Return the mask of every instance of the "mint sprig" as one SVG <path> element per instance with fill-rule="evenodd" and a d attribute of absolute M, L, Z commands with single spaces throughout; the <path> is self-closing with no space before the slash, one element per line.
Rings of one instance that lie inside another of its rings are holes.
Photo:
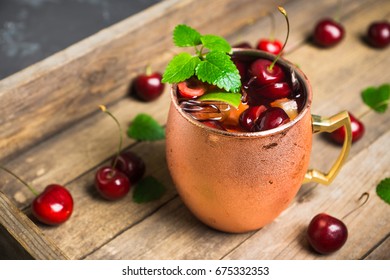
<path fill-rule="evenodd" d="M 196 46 L 201 44 L 201 37 L 202 37 L 200 33 L 194 29 L 186 25 L 182 24 L 177 26 L 176 26 L 173 33 L 173 40 L 176 46 L 181 47 L 189 47 Z"/>
<path fill-rule="evenodd" d="M 390 177 L 383 179 L 377 186 L 376 191 L 378 196 L 387 203 L 390 204 Z"/>
<path fill-rule="evenodd" d="M 193 76 L 197 76 L 198 79 L 216 86 L 229 92 L 240 92 L 241 81 L 238 69 L 230 58 L 231 47 L 229 43 L 222 37 L 215 35 L 202 35 L 194 29 L 186 25 L 182 24 L 174 28 L 173 37 L 174 44 L 179 47 L 195 47 L 195 54 L 193 55 L 184 52 L 177 55 L 169 62 L 163 75 L 162 82 L 167 83 L 176 83 L 184 81 Z"/>
<path fill-rule="evenodd" d="M 131 138 L 141 141 L 153 141 L 160 140 L 165 138 L 165 130 L 153 117 L 149 115 L 144 113 L 139 113 L 133 120 L 130 124 L 127 131 L 127 135 Z"/>
<path fill-rule="evenodd" d="M 390 84 L 384 84 L 378 87 L 369 87 L 362 91 L 362 98 L 365 104 L 375 111 L 379 113 L 384 113 L 387 109 L 390 102 Z"/>
<path fill-rule="evenodd" d="M 170 70 L 165 71 L 162 81 L 165 82 L 169 81 L 169 83 L 178 83 L 183 81 L 193 76 L 194 74 L 194 70 L 200 62 L 200 58 L 196 56 L 192 56 L 187 53 L 181 53 L 173 57 L 166 68 Z"/>

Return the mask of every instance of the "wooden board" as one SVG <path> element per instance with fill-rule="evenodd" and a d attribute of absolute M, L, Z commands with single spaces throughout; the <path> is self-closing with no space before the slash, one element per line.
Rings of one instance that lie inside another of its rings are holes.
<path fill-rule="evenodd" d="M 207 33 L 222 34 L 233 44 L 244 40 L 255 44 L 260 37 L 268 36 L 270 20 L 268 12 L 273 11 L 277 20 L 277 33 L 282 38 L 285 33 L 285 23 L 270 1 L 206 1 L 183 1 L 168 0 L 91 37 L 48 59 L 0 82 L 0 118 L 0 161 L 40 190 L 50 183 L 56 182 L 67 185 L 75 200 L 75 208 L 71 219 L 59 227 L 47 227 L 37 223 L 49 245 L 51 240 L 67 258 L 74 259 L 362 259 L 389 259 L 390 207 L 377 197 L 374 186 L 383 178 L 389 177 L 389 128 L 390 114 L 367 113 L 362 119 L 366 127 L 365 137 L 353 145 L 348 161 L 336 180 L 328 187 L 312 184 L 303 185 L 293 204 L 273 223 L 258 231 L 242 234 L 230 234 L 218 232 L 203 225 L 187 210 L 176 193 L 165 163 L 165 141 L 139 143 L 129 139 L 125 139 L 125 147 L 139 154 L 146 162 L 147 172 L 160 180 L 168 188 L 163 197 L 157 201 L 145 204 L 135 204 L 130 195 L 120 201 L 108 202 L 100 198 L 93 187 L 94 174 L 97 168 L 106 163 L 117 149 L 116 125 L 96 108 L 99 103 L 107 104 L 124 128 L 138 112 L 147 112 L 165 125 L 169 102 L 168 87 L 160 99 L 151 103 L 144 103 L 126 95 L 132 78 L 150 62 L 158 70 L 162 70 L 175 51 L 172 45 L 170 34 L 176 24 L 185 22 Z M 360 38 L 372 20 L 383 17 L 390 11 L 390 2 L 385 0 L 344 1 L 342 20 L 348 34 L 341 44 L 331 49 L 318 49 L 307 40 L 317 19 L 336 12 L 335 1 L 323 1 L 319 4 L 300 0 L 289 0 L 284 5 L 290 16 L 291 34 L 285 57 L 298 65 L 309 76 L 314 92 L 312 113 L 329 116 L 343 110 L 351 110 L 357 117 L 367 110 L 360 97 L 361 90 L 369 86 L 388 83 L 390 79 L 386 66 L 389 61 L 390 50 L 375 50 L 364 44 Z M 321 256 L 312 252 L 304 239 L 304 231 L 311 218 L 317 213 L 326 212 L 340 218 L 359 204 L 357 200 L 363 192 L 369 192 L 370 198 L 367 204 L 345 220 L 350 232 L 349 240 L 341 250 L 329 256 Z M 326 170 L 340 151 L 339 147 L 331 144 L 324 136 L 314 136 L 311 166 Z M 34 197 L 12 177 L 1 174 L 1 189 L 16 206 L 30 216 L 28 207 Z M 203 5 L 213 11 L 205 16 Z M 183 11 L 192 10 L 191 16 Z"/>

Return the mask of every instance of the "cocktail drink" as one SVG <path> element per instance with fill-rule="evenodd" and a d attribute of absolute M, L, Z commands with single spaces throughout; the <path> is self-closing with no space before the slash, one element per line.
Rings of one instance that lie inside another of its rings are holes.
<path fill-rule="evenodd" d="M 348 153 L 351 142 L 349 117 L 346 111 L 330 118 L 324 118 L 310 115 L 312 91 L 308 80 L 302 72 L 291 63 L 283 59 L 279 59 L 276 65 L 283 71 L 283 78 L 275 83 L 286 83 L 288 87 L 288 94 L 273 98 L 260 96 L 262 86 L 254 83 L 251 67 L 260 59 L 272 62 L 274 56 L 260 51 L 243 49 L 235 49 L 233 53 L 233 60 L 243 65 L 241 74 L 243 81 L 242 100 L 237 108 L 220 101 L 202 101 L 200 97 L 189 98 L 182 94 L 177 84 L 173 84 L 171 94 L 172 100 L 167 123 L 167 141 L 166 146 L 168 167 L 177 190 L 184 203 L 196 217 L 211 227 L 228 232 L 244 232 L 258 229 L 273 221 L 293 200 L 302 183 L 312 181 L 328 185 L 337 174 Z M 330 132 L 342 126 L 346 126 L 347 136 L 341 154 L 329 172 L 323 173 L 316 170 L 308 170 L 312 143 L 312 134 L 321 131 Z M 204 85 L 208 92 L 217 90 L 212 85 Z"/>
<path fill-rule="evenodd" d="M 166 150 L 168 167 L 177 190 L 184 203 L 196 217 L 211 227 L 225 232 L 244 232 L 258 229 L 273 221 L 292 202 L 302 183 L 313 182 L 328 184 L 334 179 L 347 156 L 351 143 L 351 131 L 349 115 L 346 111 L 329 118 L 311 115 L 312 91 L 308 80 L 301 70 L 293 64 L 277 55 L 251 49 L 232 49 L 225 40 L 212 35 L 201 35 L 196 30 L 184 25 L 180 25 L 175 28 L 174 39 L 176 45 L 182 47 L 195 46 L 196 56 L 183 53 L 176 55 L 169 64 L 164 74 L 163 81 L 172 83 L 171 94 L 171 101 L 166 130 Z M 324 173 L 314 169 L 308 171 L 312 142 L 312 134 L 319 132 L 331 132 L 341 127 L 345 127 L 346 135 L 341 153 L 329 171 Z M 288 27 L 288 20 L 285 10 L 279 6 L 279 11 L 285 15 Z M 203 52 L 206 47 L 210 52 Z"/>

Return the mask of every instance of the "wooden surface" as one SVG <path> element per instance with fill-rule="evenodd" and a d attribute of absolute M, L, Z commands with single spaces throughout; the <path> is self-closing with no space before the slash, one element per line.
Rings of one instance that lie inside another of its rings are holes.
<path fill-rule="evenodd" d="M 8 242 L 2 246 L 2 251 L 0 254 L 0 260 L 3 256 L 12 255 L 13 258 L 19 258 L 28 259 L 32 258 L 37 259 L 52 259 L 56 260 L 61 259 L 66 259 L 66 257 L 60 249 L 53 243 L 46 239 L 38 227 L 27 217 L 0 191 L 0 230 L 5 238 L 0 240 L 6 239 Z"/>
<path fill-rule="evenodd" d="M 48 244 L 55 244 L 67 258 L 74 259 L 390 259 L 390 206 L 379 199 L 374 190 L 379 180 L 390 176 L 390 113 L 380 114 L 370 112 L 362 118 L 366 128 L 365 136 L 354 144 L 346 164 L 334 182 L 329 187 L 313 184 L 303 185 L 292 205 L 271 224 L 257 231 L 243 234 L 227 234 L 210 229 L 194 218 L 178 197 L 166 167 L 164 141 L 140 143 L 125 139 L 125 147 L 139 154 L 146 161 L 147 171 L 166 185 L 167 191 L 160 200 L 144 204 L 137 204 L 131 201 L 131 194 L 119 201 L 109 202 L 100 198 L 93 187 L 94 172 L 114 155 L 117 143 L 116 128 L 111 119 L 98 111 L 97 104 L 105 103 L 125 128 L 137 113 L 146 112 L 165 124 L 169 102 L 168 87 L 161 98 L 151 103 L 140 102 L 127 95 L 131 79 L 150 62 L 154 69 L 162 71 L 175 51 L 171 39 L 171 31 L 176 24 L 185 22 L 205 33 L 216 33 L 224 36 L 233 44 L 246 40 L 255 44 L 259 38 L 268 36 L 270 23 L 267 11 L 276 11 L 272 1 L 189 1 L 167 0 L 140 13 L 0 82 L 0 162 L 31 183 L 39 190 L 54 182 L 66 185 L 73 195 L 75 203 L 74 213 L 68 222 L 58 227 L 43 226 L 32 219 L 42 233 L 42 239 Z M 308 76 L 314 92 L 312 113 L 328 117 L 342 110 L 348 110 L 358 117 L 368 110 L 359 97 L 363 88 L 390 82 L 389 66 L 390 48 L 379 50 L 368 47 L 361 39 L 370 22 L 390 15 L 390 0 L 378 0 L 344 1 L 342 20 L 347 33 L 341 44 L 331 49 L 318 49 L 307 40 L 317 19 L 335 14 L 337 1 L 316 1 L 292 0 L 282 2 L 289 15 L 291 26 L 291 34 L 285 57 L 298 65 Z M 321 256 L 311 251 L 304 237 L 304 232 L 312 217 L 323 211 L 340 218 L 359 205 L 358 199 L 363 192 L 371 194 L 367 204 L 344 220 L 349 230 L 349 240 L 342 249 L 328 256 Z M 8 196 L 12 203 L 30 217 L 29 206 L 33 198 L 29 191 L 12 178 L 2 173 L 0 177 L 0 190 Z M 320 135 L 314 137 L 311 165 L 316 168 L 327 170 L 341 149 Z M 277 38 L 285 38 L 285 28 L 283 17 L 276 12 Z M 213 13 L 205 13 L 205 6 Z"/>

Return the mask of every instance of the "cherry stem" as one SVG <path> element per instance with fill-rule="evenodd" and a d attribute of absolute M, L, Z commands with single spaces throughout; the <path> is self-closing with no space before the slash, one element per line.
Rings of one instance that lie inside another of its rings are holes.
<path fill-rule="evenodd" d="M 348 213 L 345 215 L 344 216 L 342 219 L 343 220 L 353 213 L 354 212 L 360 208 L 367 203 L 367 202 L 369 198 L 369 194 L 368 192 L 364 192 L 360 197 L 358 200 L 358 202 L 362 200 L 364 196 L 364 200 L 359 206 L 352 210 Z"/>
<path fill-rule="evenodd" d="M 5 167 L 0 165 L 0 169 L 1 169 L 10 174 L 13 176 L 23 184 L 36 196 L 39 194 L 36 190 L 22 179 L 10 170 L 9 169 Z"/>
<path fill-rule="evenodd" d="M 341 18 L 341 13 L 343 5 L 343 1 L 341 0 L 339 0 L 338 3 L 338 7 L 336 13 L 334 17 L 334 19 L 336 22 L 340 22 Z"/>
<path fill-rule="evenodd" d="M 283 14 L 286 20 L 287 26 L 287 34 L 283 45 L 282 48 L 278 54 L 275 58 L 274 60 L 268 68 L 269 71 L 273 71 L 272 70 L 277 61 L 281 56 L 284 49 L 287 43 L 289 36 L 290 30 L 290 26 L 289 21 L 286 10 L 283 7 L 279 6 L 278 7 L 279 12 Z"/>
<path fill-rule="evenodd" d="M 152 74 L 152 69 L 150 64 L 148 64 L 146 68 L 145 73 L 148 77 L 149 76 Z"/>
<path fill-rule="evenodd" d="M 119 132 L 119 141 L 117 153 L 114 160 L 111 166 L 113 170 L 116 165 L 122 148 L 123 137 L 122 136 L 122 129 L 120 124 L 116 117 L 109 111 L 107 109 L 104 105 L 99 105 L 100 109 L 114 120 L 117 125 Z"/>

